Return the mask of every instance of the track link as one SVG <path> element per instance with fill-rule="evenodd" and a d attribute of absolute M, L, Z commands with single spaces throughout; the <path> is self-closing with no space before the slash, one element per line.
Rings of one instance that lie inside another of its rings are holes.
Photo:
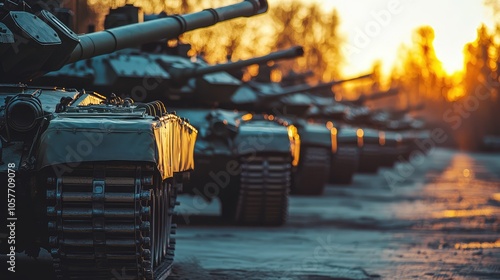
<path fill-rule="evenodd" d="M 291 179 L 291 162 L 289 157 L 258 155 L 260 156 L 245 157 L 241 158 L 241 170 L 239 194 L 237 198 L 235 217 L 236 222 L 242 224 L 273 225 L 281 225 L 285 223 L 288 215 L 288 198 Z"/>
<path fill-rule="evenodd" d="M 172 224 L 173 207 L 176 203 L 176 188 L 170 183 L 162 182 L 157 171 L 150 165 L 122 166 L 116 165 L 92 165 L 80 166 L 68 175 L 47 177 L 47 209 L 50 252 L 54 261 L 54 268 L 58 279 L 164 279 L 169 275 L 173 260 L 175 241 L 171 236 L 175 233 L 176 224 Z"/>
<path fill-rule="evenodd" d="M 319 147 L 304 147 L 301 152 L 300 160 L 297 172 L 294 175 L 294 185 L 292 189 L 292 194 L 303 195 L 320 195 L 323 193 L 325 186 L 328 181 L 331 162 L 331 153 L 330 149 Z"/>

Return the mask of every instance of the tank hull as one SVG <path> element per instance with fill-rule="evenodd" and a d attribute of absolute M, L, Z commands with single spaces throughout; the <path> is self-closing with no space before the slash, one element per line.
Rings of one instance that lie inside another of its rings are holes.
<path fill-rule="evenodd" d="M 184 192 L 193 195 L 198 196 L 206 200 L 219 199 L 222 207 L 221 212 L 223 218 L 232 222 L 246 224 L 279 225 L 285 223 L 287 217 L 288 197 L 291 181 L 292 157 L 287 127 L 274 121 L 270 121 L 260 116 L 219 109 L 215 110 L 199 108 L 195 109 L 177 108 L 176 112 L 192 119 L 196 119 L 193 124 L 201 131 L 207 132 L 197 139 L 195 150 L 195 169 L 192 174 L 194 178 L 184 186 Z M 225 132 L 215 125 L 221 123 L 237 125 Z M 257 206 L 249 207 L 254 199 Z"/>
<path fill-rule="evenodd" d="M 292 189 L 292 194 L 303 195 L 321 195 L 324 191 L 325 187 L 328 182 L 332 158 L 332 143 L 330 131 L 323 125 L 312 123 L 308 123 L 303 120 L 299 120 L 293 123 L 297 126 L 299 135 L 301 140 L 300 159 L 299 163 L 293 175 L 294 179 Z"/>

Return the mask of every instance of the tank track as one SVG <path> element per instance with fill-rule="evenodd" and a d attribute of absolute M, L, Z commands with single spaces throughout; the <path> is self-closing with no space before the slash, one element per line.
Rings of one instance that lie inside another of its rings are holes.
<path fill-rule="evenodd" d="M 352 183 L 353 178 L 354 174 L 358 169 L 359 163 L 359 148 L 355 147 L 341 147 L 334 156 L 332 160 L 330 176 L 330 183 L 337 184 L 348 184 Z"/>
<path fill-rule="evenodd" d="M 294 175 L 294 185 L 292 189 L 292 194 L 303 195 L 321 195 L 329 179 L 329 175 L 331 162 L 331 153 L 330 149 L 319 147 L 304 147 L 301 153 L 299 166 L 297 171 Z"/>
<path fill-rule="evenodd" d="M 47 177 L 47 209 L 50 252 L 54 261 L 54 268 L 58 279 L 164 279 L 170 274 L 175 248 L 175 239 L 171 237 L 175 233 L 176 225 L 172 223 L 173 208 L 176 204 L 176 194 L 178 185 L 162 182 L 155 168 L 149 165 L 88 165 L 79 167 L 68 175 Z"/>
<path fill-rule="evenodd" d="M 235 217 L 236 222 L 242 224 L 275 225 L 281 225 L 286 222 L 288 213 L 288 198 L 291 179 L 291 161 L 289 157 L 284 157 L 279 155 L 273 156 L 260 155 L 241 158 L 241 170 L 239 196 L 237 201 Z"/>
<path fill-rule="evenodd" d="M 358 168 L 358 171 L 362 173 L 373 173 L 371 174 L 377 173 L 380 166 L 380 158 L 382 157 L 379 146 L 377 145 L 367 145 L 365 144 L 360 152 L 360 160 Z"/>

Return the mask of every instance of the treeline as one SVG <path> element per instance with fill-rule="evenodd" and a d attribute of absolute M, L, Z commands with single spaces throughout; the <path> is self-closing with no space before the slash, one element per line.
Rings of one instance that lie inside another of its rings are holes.
<path fill-rule="evenodd" d="M 484 25 L 478 27 L 476 39 L 464 46 L 463 71 L 451 74 L 447 74 L 435 53 L 433 44 L 434 32 L 430 26 L 421 27 L 415 31 L 412 45 L 401 49 L 398 62 L 391 73 L 391 84 L 396 85 L 403 89 L 405 96 L 401 101 L 408 104 L 424 103 L 426 107 L 424 113 L 425 117 L 435 124 L 447 128 L 451 137 L 460 148 L 467 149 L 475 149 L 480 147 L 484 135 L 500 135 L 500 126 L 496 123 L 500 116 L 500 21 L 495 28 L 490 29 Z M 495 10 L 500 16 L 500 4 L 492 0 L 490 4 L 495 6 Z"/>

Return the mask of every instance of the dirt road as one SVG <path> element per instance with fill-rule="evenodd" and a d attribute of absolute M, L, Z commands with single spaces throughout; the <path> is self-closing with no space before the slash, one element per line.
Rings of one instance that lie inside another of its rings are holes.
<path fill-rule="evenodd" d="M 203 209 L 203 215 L 189 215 L 189 225 L 179 225 L 177 241 L 176 263 L 172 279 L 500 279 L 500 155 L 467 154 L 449 150 L 438 149 L 431 152 L 425 160 L 401 164 L 392 169 L 381 169 L 377 175 L 356 175 L 353 186 L 329 186 L 323 197 L 292 197 L 289 221 L 286 226 L 277 228 L 234 227 L 217 222 L 218 203 L 212 203 Z M 181 212 L 185 215 L 193 202 L 191 197 L 182 197 Z"/>
<path fill-rule="evenodd" d="M 394 169 L 381 169 L 377 175 L 356 175 L 352 186 L 329 186 L 322 197 L 291 197 L 290 204 L 289 222 L 283 227 L 236 227 L 221 223 L 218 218 L 219 203 L 204 205 L 199 213 L 189 213 L 189 209 L 193 209 L 193 197 L 182 196 L 180 211 L 189 222 L 178 226 L 175 264 L 171 279 L 313 279 L 500 279 L 500 155 L 472 154 L 440 149 L 431 152 L 425 159 L 398 165 Z M 50 275 L 50 258 L 46 253 L 38 260 L 19 265 L 18 279 L 47 279 Z M 118 280 L 132 279 L 118 272 L 116 276 Z M 26 258 L 19 255 L 17 260 L 25 262 Z"/>

